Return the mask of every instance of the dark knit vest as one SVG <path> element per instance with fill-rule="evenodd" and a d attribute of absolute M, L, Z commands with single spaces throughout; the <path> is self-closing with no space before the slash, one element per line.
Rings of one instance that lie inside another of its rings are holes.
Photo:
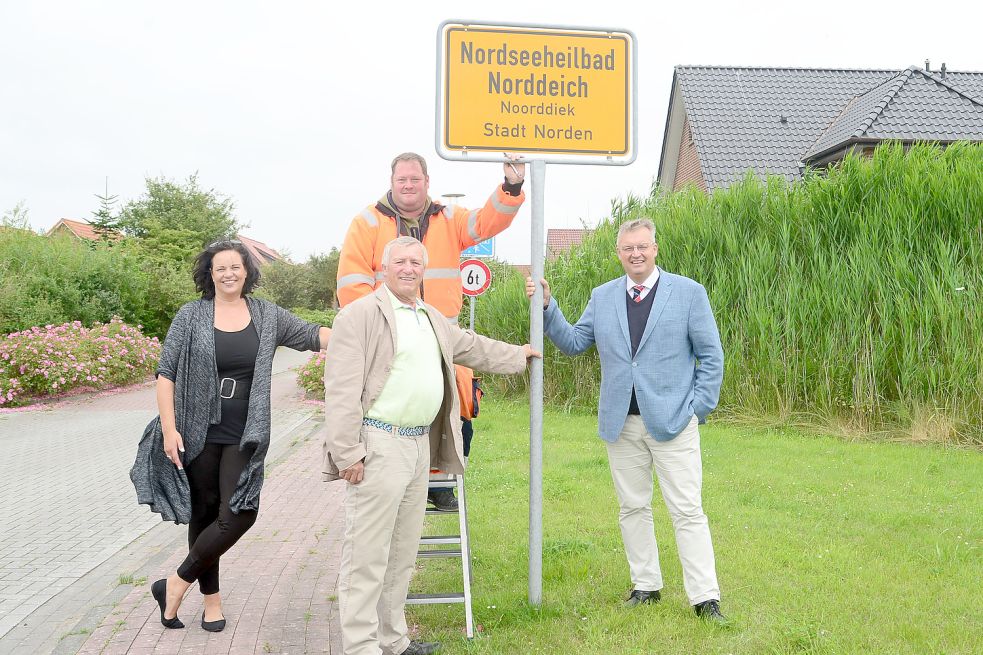
<path fill-rule="evenodd" d="M 626 292 L 627 315 L 632 357 L 636 354 L 647 324 L 658 286 L 658 279 L 655 285 L 637 304 L 633 299 L 630 292 Z M 628 415 L 636 415 L 640 414 L 634 387 L 633 389 Z"/>

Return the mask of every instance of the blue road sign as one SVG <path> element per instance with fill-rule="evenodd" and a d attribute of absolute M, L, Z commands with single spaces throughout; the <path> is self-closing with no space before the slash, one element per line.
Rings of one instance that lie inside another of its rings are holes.
<path fill-rule="evenodd" d="M 463 258 L 490 258 L 494 257 L 494 236 L 484 241 L 462 251 L 460 256 Z"/>

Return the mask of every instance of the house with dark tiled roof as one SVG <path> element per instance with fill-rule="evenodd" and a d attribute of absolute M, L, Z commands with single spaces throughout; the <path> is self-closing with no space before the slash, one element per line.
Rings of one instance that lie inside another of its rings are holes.
<path fill-rule="evenodd" d="M 852 151 L 868 155 L 879 142 L 894 141 L 906 144 L 925 142 L 983 141 L 983 72 L 946 71 L 944 63 L 940 71 L 912 67 L 902 70 L 827 69 L 677 66 L 674 74 L 657 181 L 664 188 L 676 190 L 691 183 L 708 192 L 730 186 L 751 170 L 758 175 L 779 175 L 790 181 L 800 179 L 807 168 L 820 168 L 840 160 Z"/>

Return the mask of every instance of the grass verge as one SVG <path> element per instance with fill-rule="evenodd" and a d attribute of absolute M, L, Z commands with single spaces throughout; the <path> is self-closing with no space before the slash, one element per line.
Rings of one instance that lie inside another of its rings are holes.
<path fill-rule="evenodd" d="M 528 457 L 528 408 L 521 403 L 485 403 L 478 421 L 467 481 L 473 556 L 475 615 L 482 632 L 470 643 L 463 638 L 463 606 L 410 607 L 409 620 L 423 626 L 421 638 L 442 640 L 445 653 L 763 653 L 767 654 L 978 653 L 983 617 L 978 599 L 983 572 L 983 453 L 973 448 L 954 449 L 883 442 L 852 442 L 788 431 L 711 425 L 703 427 L 704 506 L 710 520 L 725 611 L 734 621 L 729 629 L 712 628 L 696 619 L 684 595 L 674 538 L 661 496 L 654 500 L 655 525 L 666 586 L 660 604 L 627 612 L 619 606 L 631 587 L 617 521 L 618 509 L 603 447 L 593 415 L 546 412 L 544 458 L 544 603 L 538 611 L 527 605 Z M 410 591 L 435 592 L 461 589 L 459 561 L 427 561 L 416 575 Z M 456 532 L 456 516 L 427 519 L 430 534 Z"/>

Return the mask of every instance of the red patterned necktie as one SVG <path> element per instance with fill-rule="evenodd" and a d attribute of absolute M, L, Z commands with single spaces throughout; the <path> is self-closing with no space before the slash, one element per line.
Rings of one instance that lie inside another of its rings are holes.
<path fill-rule="evenodd" d="M 641 300 L 641 294 L 645 287 L 642 285 L 636 285 L 632 287 L 632 299 L 635 303 L 639 303 Z"/>

